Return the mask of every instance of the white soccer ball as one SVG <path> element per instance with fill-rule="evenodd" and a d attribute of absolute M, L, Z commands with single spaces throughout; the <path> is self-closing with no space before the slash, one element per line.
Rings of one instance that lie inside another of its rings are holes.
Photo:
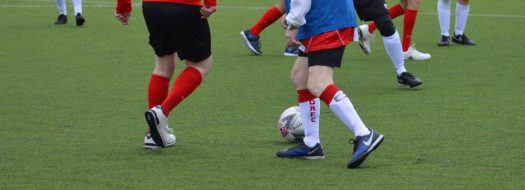
<path fill-rule="evenodd" d="M 298 106 L 294 106 L 287 109 L 280 115 L 278 123 L 278 127 L 281 133 L 282 137 L 284 137 L 287 141 L 292 142 L 301 142 L 305 136 L 303 127 L 302 126 L 302 121 L 300 115 L 299 107 Z"/>

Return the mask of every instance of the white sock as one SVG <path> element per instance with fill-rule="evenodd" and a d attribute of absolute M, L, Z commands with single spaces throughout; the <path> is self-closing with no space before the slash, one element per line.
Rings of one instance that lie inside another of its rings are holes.
<path fill-rule="evenodd" d="M 75 15 L 79 13 L 82 14 L 82 0 L 72 0 L 73 2 Z"/>
<path fill-rule="evenodd" d="M 456 7 L 456 12 L 455 31 L 455 35 L 463 35 L 465 27 L 466 27 L 467 19 L 469 14 L 470 8 L 469 4 L 467 5 L 462 5 L 461 3 L 457 2 Z"/>
<path fill-rule="evenodd" d="M 450 17 L 451 13 L 450 8 L 451 3 L 450 0 L 438 0 L 437 10 L 438 14 L 438 18 L 439 20 L 441 31 L 441 35 L 446 36 L 450 36 L 449 32 L 450 22 Z"/>
<path fill-rule="evenodd" d="M 338 91 L 334 96 L 332 100 L 329 105 L 329 107 L 338 117 L 349 129 L 353 131 L 355 136 L 361 136 L 368 135 L 370 132 L 367 127 L 366 127 L 357 113 L 350 100 L 343 91 Z"/>
<path fill-rule="evenodd" d="M 318 143 L 320 143 L 319 132 L 319 128 L 320 110 L 321 106 L 320 105 L 320 98 L 316 98 L 309 101 L 299 103 L 300 110 L 302 122 L 302 125 L 305 133 L 304 142 L 307 146 L 312 147 L 313 147 Z"/>
<path fill-rule="evenodd" d="M 401 73 L 406 72 L 406 70 L 404 66 L 404 56 L 400 39 L 397 29 L 396 32 L 392 35 L 387 37 L 383 36 L 383 42 L 386 50 L 396 70 L 397 76 L 401 75 Z"/>
<path fill-rule="evenodd" d="M 65 0 L 56 0 L 57 9 L 59 13 L 59 14 L 66 15 L 67 15 L 67 9 Z"/>

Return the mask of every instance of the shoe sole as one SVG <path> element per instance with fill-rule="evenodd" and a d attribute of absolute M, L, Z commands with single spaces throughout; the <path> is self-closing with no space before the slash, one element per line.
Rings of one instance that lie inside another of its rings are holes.
<path fill-rule="evenodd" d="M 284 55 L 284 56 L 293 57 L 297 57 L 298 55 L 299 54 L 289 53 L 285 52 Z"/>
<path fill-rule="evenodd" d="M 475 45 L 475 42 L 474 44 L 470 43 L 465 43 L 458 41 L 460 40 L 454 40 L 453 38 L 452 42 L 462 45 Z"/>
<path fill-rule="evenodd" d="M 253 53 L 257 55 L 261 55 L 262 53 L 257 51 L 250 43 L 248 39 L 247 39 L 245 34 L 244 31 L 241 31 L 240 34 L 242 38 L 249 50 Z"/>
<path fill-rule="evenodd" d="M 414 88 L 421 85 L 422 83 L 423 85 L 422 81 L 421 83 L 419 83 L 415 85 L 411 85 L 407 84 L 399 83 L 399 87 L 402 88 Z"/>
<path fill-rule="evenodd" d="M 348 163 L 347 166 L 350 169 L 356 168 L 358 167 L 365 161 L 369 154 L 370 154 L 380 146 L 384 139 L 384 136 L 382 135 L 380 135 L 377 140 L 373 143 L 371 148 L 367 153 L 362 155 L 361 158 L 357 159 L 356 161 L 352 163 Z"/>
<path fill-rule="evenodd" d="M 411 56 L 407 57 L 404 57 L 404 60 L 409 60 L 420 61 L 424 61 L 432 59 L 431 58 L 431 57 L 424 59 L 415 59 Z"/>
<path fill-rule="evenodd" d="M 370 52 L 366 50 L 366 48 L 364 44 L 364 41 L 360 39 L 363 39 L 363 35 L 360 28 L 359 27 L 358 32 L 359 37 L 358 44 L 362 50 L 367 56 L 368 54 L 369 56 Z"/>
<path fill-rule="evenodd" d="M 449 43 L 438 43 L 438 46 L 448 46 L 451 44 Z"/>
<path fill-rule="evenodd" d="M 144 149 L 154 150 L 163 148 L 164 147 L 159 146 L 155 144 L 149 143 L 145 143 L 144 145 Z M 173 143 L 172 145 L 168 145 L 165 147 L 164 148 L 168 148 L 174 145 Z"/>
<path fill-rule="evenodd" d="M 162 147 L 159 146 L 155 144 L 149 143 L 145 143 L 144 145 L 144 149 L 154 150 L 162 148 Z"/>
<path fill-rule="evenodd" d="M 156 113 L 155 113 L 151 111 L 147 111 L 145 114 L 145 117 L 148 125 L 150 129 L 150 133 L 153 140 L 157 145 L 161 145 L 162 148 L 166 147 L 165 141 L 162 136 L 159 132 L 158 125 L 159 122 L 156 116 Z"/>
<path fill-rule="evenodd" d="M 158 144 L 150 143 L 144 143 L 144 149 L 154 150 L 163 148 L 162 147 L 157 145 Z M 175 145 L 176 144 L 175 142 L 171 144 L 167 144 L 167 146 L 165 147 L 164 148 L 169 148 L 170 147 Z"/>
<path fill-rule="evenodd" d="M 278 154 L 276 155 L 280 158 L 298 159 L 311 160 L 320 160 L 325 159 L 325 156 L 308 156 L 296 157 L 282 156 Z"/>

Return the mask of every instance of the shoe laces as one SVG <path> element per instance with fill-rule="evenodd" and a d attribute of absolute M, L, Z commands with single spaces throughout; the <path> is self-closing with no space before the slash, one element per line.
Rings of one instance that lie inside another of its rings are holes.
<path fill-rule="evenodd" d="M 415 48 L 415 43 L 410 46 L 410 47 L 412 54 L 422 55 L 427 53 L 423 53 L 419 51 Z"/>
<path fill-rule="evenodd" d="M 167 131 L 169 134 L 173 134 L 173 128 L 172 128 L 168 126 L 167 127 Z"/>
<path fill-rule="evenodd" d="M 405 76 L 411 79 L 415 79 L 415 76 L 408 72 L 404 72 L 404 76 Z"/>
<path fill-rule="evenodd" d="M 464 41 L 469 41 L 469 38 L 464 34 L 462 35 L 461 35 Z"/>

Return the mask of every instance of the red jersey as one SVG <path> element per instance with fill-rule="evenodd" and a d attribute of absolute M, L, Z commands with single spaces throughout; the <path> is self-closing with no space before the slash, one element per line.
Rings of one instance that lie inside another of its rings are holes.
<path fill-rule="evenodd" d="M 161 2 L 176 3 L 192 5 L 201 6 L 205 5 L 208 6 L 212 6 L 210 7 L 216 6 L 216 0 L 204 0 L 204 4 L 201 0 L 142 0 L 145 2 Z M 131 9 L 132 0 L 118 0 L 117 3 L 116 11 L 120 13 L 127 13 L 131 12 L 132 8 Z"/>

